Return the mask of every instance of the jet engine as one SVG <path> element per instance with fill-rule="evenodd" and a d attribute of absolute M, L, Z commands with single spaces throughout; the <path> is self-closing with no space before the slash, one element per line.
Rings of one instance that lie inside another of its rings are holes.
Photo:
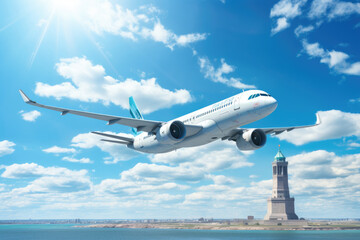
<path fill-rule="evenodd" d="M 161 127 L 157 133 L 157 138 L 160 143 L 175 143 L 183 140 L 186 135 L 186 129 L 184 124 L 180 121 L 172 121 L 174 122 L 167 123 Z"/>
<path fill-rule="evenodd" d="M 260 148 L 264 146 L 266 142 L 266 134 L 260 129 L 252 129 L 242 133 L 236 140 L 236 144 L 238 149 L 242 151 L 253 150 L 259 149 Z"/>

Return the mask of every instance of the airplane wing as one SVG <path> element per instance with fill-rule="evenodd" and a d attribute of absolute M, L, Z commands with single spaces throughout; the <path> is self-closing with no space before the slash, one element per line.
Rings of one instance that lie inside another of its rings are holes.
<path fill-rule="evenodd" d="M 264 128 L 257 128 L 259 129 L 263 131 L 264 131 L 265 134 L 276 135 L 280 134 L 283 132 L 289 132 L 295 129 L 305 128 L 317 126 L 321 124 L 321 119 L 318 113 L 316 115 L 317 119 L 315 124 L 311 125 L 297 126 L 290 127 L 286 127 Z M 226 140 L 227 139 L 236 141 L 237 137 L 245 131 L 249 130 L 248 129 L 242 128 L 238 128 L 231 131 L 229 135 L 222 138 L 222 140 Z"/>
<path fill-rule="evenodd" d="M 19 91 L 25 103 L 35 106 L 61 112 L 61 115 L 72 114 L 101 120 L 108 121 L 107 125 L 118 124 L 136 128 L 138 131 L 153 132 L 164 123 L 164 122 L 130 118 L 115 116 L 99 114 L 87 112 L 68 109 L 55 107 L 51 106 L 43 105 L 31 100 L 26 96 L 22 90 Z"/>
<path fill-rule="evenodd" d="M 22 90 L 19 91 L 25 103 L 35 106 L 61 112 L 61 115 L 71 114 L 107 121 L 107 125 L 118 124 L 127 126 L 138 129 L 136 130 L 139 131 L 152 132 L 156 133 L 156 130 L 166 122 L 130 118 L 115 116 L 99 114 L 87 112 L 68 109 L 50 106 L 40 104 L 28 98 Z M 187 132 L 186 137 L 188 137 L 196 134 L 204 128 L 202 126 L 194 125 L 185 125 L 186 131 Z M 125 137 L 121 137 L 115 137 L 125 142 L 129 143 L 133 142 L 133 139 L 126 139 Z M 93 132 L 93 133 L 104 136 L 109 137 L 108 134 Z"/>

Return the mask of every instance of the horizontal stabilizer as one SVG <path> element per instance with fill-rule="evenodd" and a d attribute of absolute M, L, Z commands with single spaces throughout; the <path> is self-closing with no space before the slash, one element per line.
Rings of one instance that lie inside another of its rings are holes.
<path fill-rule="evenodd" d="M 108 137 L 118 139 L 124 141 L 126 141 L 127 143 L 131 143 L 135 140 L 133 138 L 122 136 L 110 134 L 98 132 L 91 132 L 91 133 L 99 135 Z"/>
<path fill-rule="evenodd" d="M 130 142 L 119 141 L 113 140 L 101 139 L 101 141 L 114 143 L 128 145 L 129 143 Z"/>

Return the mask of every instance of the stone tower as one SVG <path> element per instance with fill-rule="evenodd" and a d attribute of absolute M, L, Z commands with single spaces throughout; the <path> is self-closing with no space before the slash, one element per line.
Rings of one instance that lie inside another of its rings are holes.
<path fill-rule="evenodd" d="M 264 219 L 267 220 L 288 220 L 293 219 L 297 220 L 298 216 L 295 214 L 294 203 L 294 198 L 290 198 L 288 182 L 288 163 L 285 157 L 282 153 L 279 147 L 279 151 L 275 157 L 275 159 L 272 163 L 273 173 L 273 183 L 272 196 L 268 200 L 268 208 L 267 213 Z"/>

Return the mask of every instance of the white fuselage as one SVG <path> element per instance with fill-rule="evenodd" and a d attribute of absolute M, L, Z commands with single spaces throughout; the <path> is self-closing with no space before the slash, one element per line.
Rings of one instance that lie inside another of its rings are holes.
<path fill-rule="evenodd" d="M 164 142 L 158 141 L 156 134 L 144 132 L 136 136 L 133 145 L 129 146 L 135 150 L 148 153 L 162 153 L 172 151 L 181 148 L 198 146 L 206 144 L 229 135 L 231 131 L 241 126 L 254 122 L 267 116 L 273 112 L 277 106 L 277 101 L 264 91 L 256 90 L 249 90 L 198 110 L 173 120 L 181 121 L 186 125 L 196 125 L 201 126 L 204 128 L 194 135 L 188 137 L 186 136 L 180 142 Z M 248 98 L 252 96 L 256 96 L 250 99 Z"/>

